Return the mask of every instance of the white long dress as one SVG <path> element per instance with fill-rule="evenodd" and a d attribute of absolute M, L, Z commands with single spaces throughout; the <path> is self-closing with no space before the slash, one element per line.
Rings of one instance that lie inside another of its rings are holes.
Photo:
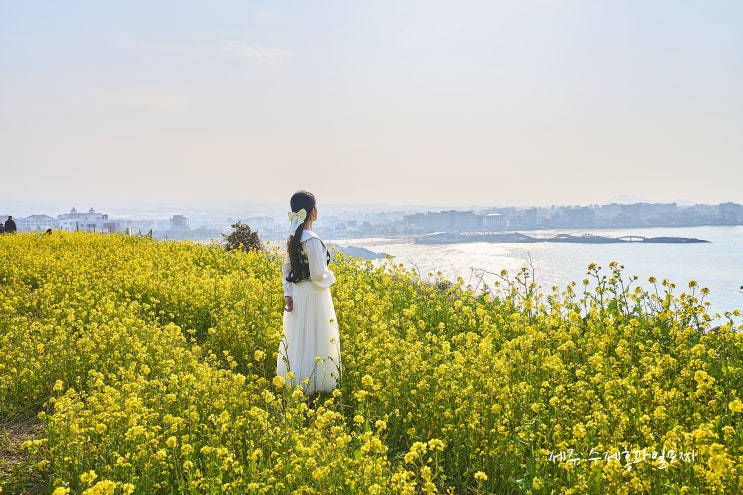
<path fill-rule="evenodd" d="M 282 271 L 284 278 L 284 295 L 293 297 L 293 311 L 284 313 L 283 324 L 284 336 L 280 344 L 277 360 L 277 375 L 285 377 L 292 386 L 301 386 L 307 395 L 317 392 L 329 392 L 336 388 L 341 371 L 339 330 L 330 290 L 330 286 L 335 282 L 335 275 L 327 266 L 327 249 L 322 241 L 311 231 L 303 230 L 301 241 L 301 248 L 309 263 L 310 279 L 294 283 L 285 281 L 291 270 L 288 253 L 285 257 Z M 290 370 L 293 374 L 293 379 L 286 376 Z"/>

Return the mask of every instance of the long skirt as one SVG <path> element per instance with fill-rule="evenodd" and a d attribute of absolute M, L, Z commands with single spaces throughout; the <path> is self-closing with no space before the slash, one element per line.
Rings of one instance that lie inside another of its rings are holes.
<path fill-rule="evenodd" d="M 339 330 L 330 289 L 320 287 L 308 280 L 294 284 L 293 297 L 293 311 L 284 313 L 283 324 L 284 336 L 280 344 L 277 360 L 277 375 L 285 377 L 291 386 L 301 386 L 307 395 L 319 392 L 329 392 L 335 389 L 340 378 L 341 370 Z M 293 372 L 293 377 L 287 377 L 287 372 Z"/>

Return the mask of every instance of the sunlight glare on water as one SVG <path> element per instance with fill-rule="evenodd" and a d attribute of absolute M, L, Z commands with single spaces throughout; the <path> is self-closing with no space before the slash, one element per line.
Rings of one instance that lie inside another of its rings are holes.
<path fill-rule="evenodd" d="M 554 285 L 561 291 L 573 280 L 579 284 L 586 278 L 588 264 L 595 263 L 602 267 L 602 273 L 610 275 L 609 264 L 614 261 L 624 266 L 623 272 L 625 281 L 637 275 L 636 283 L 650 289 L 648 278 L 652 276 L 660 282 L 665 279 L 677 285 L 674 293 L 689 292 L 688 285 L 692 280 L 711 291 L 705 300 L 712 303 L 712 312 L 721 313 L 743 308 L 743 226 L 730 227 L 654 228 L 592 231 L 596 235 L 616 237 L 629 235 L 651 237 L 667 236 L 703 239 L 711 242 L 688 244 L 626 243 L 612 244 L 538 243 L 523 244 L 513 243 L 469 243 L 426 245 L 394 240 L 367 242 L 366 247 L 374 251 L 392 254 L 396 263 L 402 263 L 428 280 L 438 272 L 450 281 L 460 277 L 469 285 L 481 288 L 482 280 L 491 285 L 503 269 L 512 277 L 524 267 L 528 268 L 543 292 L 551 292 Z M 348 244 L 363 246 L 365 240 L 352 240 Z M 560 232 L 538 232 L 529 235 L 552 235 Z"/>

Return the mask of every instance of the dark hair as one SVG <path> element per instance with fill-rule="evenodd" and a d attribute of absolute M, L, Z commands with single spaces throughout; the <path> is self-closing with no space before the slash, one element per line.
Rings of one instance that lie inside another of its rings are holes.
<path fill-rule="evenodd" d="M 300 260 L 300 254 L 302 230 L 304 225 L 300 224 L 295 232 L 288 237 L 287 248 L 291 265 L 291 270 L 289 276 L 285 279 L 290 282 L 295 282 L 309 277 L 309 273 L 303 273 L 307 270 L 302 264 Z M 315 196 L 311 193 L 306 191 L 298 191 L 291 196 L 290 205 L 292 212 L 297 212 L 304 208 L 308 217 L 316 204 Z"/>

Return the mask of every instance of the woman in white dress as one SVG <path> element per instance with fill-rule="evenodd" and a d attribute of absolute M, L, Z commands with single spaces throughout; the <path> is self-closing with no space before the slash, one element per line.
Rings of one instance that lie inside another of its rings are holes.
<path fill-rule="evenodd" d="M 277 362 L 277 375 L 285 377 L 292 386 L 301 386 L 312 403 L 319 392 L 329 392 L 336 388 L 341 372 L 339 331 L 334 307 L 329 287 L 335 282 L 335 275 L 328 267 L 330 256 L 324 243 L 312 230 L 313 222 L 318 218 L 314 194 L 300 190 L 291 197 L 289 218 L 291 222 L 287 251 L 282 268 L 285 303 L 283 323 L 284 336 L 280 344 Z M 294 376 L 286 376 L 291 371 Z"/>

